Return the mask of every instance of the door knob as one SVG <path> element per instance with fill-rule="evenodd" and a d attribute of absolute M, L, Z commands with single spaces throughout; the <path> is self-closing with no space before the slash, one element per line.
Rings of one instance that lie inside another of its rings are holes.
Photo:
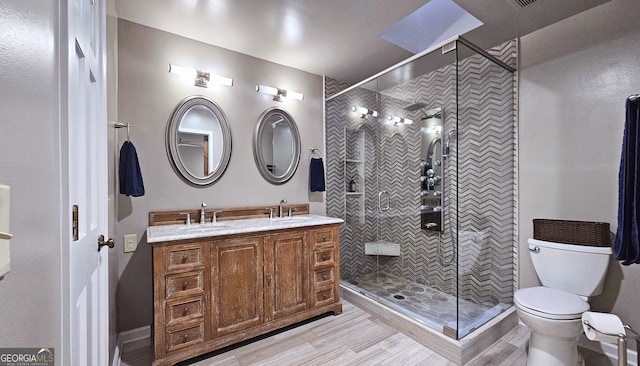
<path fill-rule="evenodd" d="M 114 248 L 115 243 L 113 237 L 110 237 L 105 243 L 105 239 L 104 235 L 100 235 L 98 239 L 98 250 L 99 252 L 102 246 L 107 246 L 110 248 Z"/>

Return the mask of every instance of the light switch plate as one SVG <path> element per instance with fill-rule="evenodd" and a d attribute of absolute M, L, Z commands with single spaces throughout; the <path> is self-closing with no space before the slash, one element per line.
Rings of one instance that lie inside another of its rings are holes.
<path fill-rule="evenodd" d="M 137 238 L 137 234 L 127 234 L 129 235 L 124 235 L 124 251 L 125 253 L 129 252 L 133 252 L 136 251 L 138 243 Z"/>

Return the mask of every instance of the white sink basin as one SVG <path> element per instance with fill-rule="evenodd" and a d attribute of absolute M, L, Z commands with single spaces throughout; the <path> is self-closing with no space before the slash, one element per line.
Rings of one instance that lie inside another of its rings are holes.
<path fill-rule="evenodd" d="M 307 221 L 312 219 L 312 217 L 308 216 L 293 216 L 289 217 L 275 217 L 271 219 L 269 219 L 273 222 L 302 222 Z"/>
<path fill-rule="evenodd" d="M 226 229 L 232 227 L 232 225 L 224 223 L 207 223 L 205 224 L 191 225 L 190 227 L 186 227 L 187 231 L 200 231 L 215 230 Z"/>

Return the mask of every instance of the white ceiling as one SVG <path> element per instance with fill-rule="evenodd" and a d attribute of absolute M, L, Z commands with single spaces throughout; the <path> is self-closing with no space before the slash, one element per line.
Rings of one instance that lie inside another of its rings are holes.
<path fill-rule="evenodd" d="M 123 19 L 298 69 L 354 83 L 371 76 L 413 54 L 378 37 L 383 32 L 425 4 L 429 0 L 115 0 L 117 16 Z M 463 36 L 480 47 L 487 48 L 528 33 L 610 0 L 540 0 L 524 8 L 517 8 L 506 0 L 453 0 L 485 24 Z"/>

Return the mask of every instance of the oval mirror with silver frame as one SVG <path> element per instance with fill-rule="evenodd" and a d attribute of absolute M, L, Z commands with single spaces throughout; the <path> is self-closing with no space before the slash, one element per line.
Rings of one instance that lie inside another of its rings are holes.
<path fill-rule="evenodd" d="M 253 141 L 253 150 L 255 162 L 258 170 L 265 180 L 276 185 L 286 183 L 295 173 L 299 162 L 301 147 L 299 132 L 296 123 L 289 113 L 282 109 L 273 107 L 262 113 L 254 130 Z"/>
<path fill-rule="evenodd" d="M 228 165 L 231 154 L 231 130 L 226 116 L 220 107 L 210 99 L 203 96 L 190 96 L 181 101 L 177 106 L 169 120 L 166 131 L 166 146 L 168 157 L 176 173 L 186 182 L 192 185 L 201 187 L 213 184 L 221 177 Z"/>

